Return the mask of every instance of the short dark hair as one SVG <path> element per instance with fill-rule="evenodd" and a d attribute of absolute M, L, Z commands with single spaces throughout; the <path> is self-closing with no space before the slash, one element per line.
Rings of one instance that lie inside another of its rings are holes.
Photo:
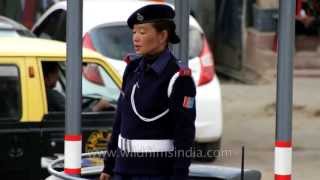
<path fill-rule="evenodd" d="M 42 64 L 43 70 L 44 77 L 45 76 L 49 75 L 47 74 L 55 73 L 59 70 L 59 66 L 57 62 L 45 62 Z"/>
<path fill-rule="evenodd" d="M 175 33 L 176 26 L 174 22 L 169 20 L 161 20 L 153 22 L 152 21 L 152 25 L 156 30 L 157 32 L 161 32 L 165 30 L 168 32 L 168 42 L 172 42 L 170 41 L 172 40 Z"/>

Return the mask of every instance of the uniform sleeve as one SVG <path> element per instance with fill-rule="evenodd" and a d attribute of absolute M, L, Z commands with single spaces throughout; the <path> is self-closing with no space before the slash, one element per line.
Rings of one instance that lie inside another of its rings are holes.
<path fill-rule="evenodd" d="M 192 146 L 194 142 L 195 134 L 195 129 L 196 109 L 195 104 L 196 88 L 193 80 L 191 76 L 183 76 L 178 78 L 175 82 L 169 102 L 169 106 L 172 117 L 174 121 L 174 143 L 176 154 L 174 168 L 174 175 L 173 179 L 185 180 L 188 177 L 189 169 L 188 169 L 191 163 L 191 157 L 187 157 L 192 153 L 186 153 L 191 150 Z"/>
<path fill-rule="evenodd" d="M 104 158 L 104 167 L 103 172 L 109 174 L 109 175 L 113 175 L 113 170 L 115 163 L 116 152 L 117 148 L 118 138 L 120 132 L 121 118 L 121 107 L 120 105 L 122 96 L 121 94 L 118 100 L 116 113 L 115 120 L 115 121 L 113 125 L 111 139 L 107 146 L 107 151 Z"/>
<path fill-rule="evenodd" d="M 116 152 L 118 147 L 118 137 L 120 133 L 121 121 L 121 103 L 123 96 L 124 95 L 120 95 L 120 96 L 117 103 L 117 107 L 115 119 L 112 130 L 112 134 L 110 142 L 109 142 L 107 147 L 107 151 L 104 158 L 104 167 L 103 172 L 109 174 L 109 175 L 113 175 L 113 169 L 115 165 Z M 127 65 L 123 76 L 122 87 L 121 91 L 122 91 L 124 86 L 125 86 L 126 78 L 128 76 L 128 72 L 131 66 Z"/>

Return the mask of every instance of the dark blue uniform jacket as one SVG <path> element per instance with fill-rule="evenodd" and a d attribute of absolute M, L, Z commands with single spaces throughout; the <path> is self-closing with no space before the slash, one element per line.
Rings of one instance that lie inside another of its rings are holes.
<path fill-rule="evenodd" d="M 127 66 L 123 78 L 122 90 L 123 92 L 118 101 L 118 106 L 111 140 L 108 146 L 108 152 L 105 156 L 105 166 L 103 171 L 109 174 L 118 173 L 132 175 L 168 175 L 173 177 L 173 179 L 185 179 L 188 174 L 188 169 L 191 160 L 190 156 L 190 152 L 181 156 L 181 152 L 185 152 L 190 151 L 195 137 L 195 127 L 194 122 L 196 117 L 195 100 L 196 90 L 194 82 L 191 76 L 179 76 L 174 85 L 171 96 L 169 98 L 167 92 L 170 79 L 174 74 L 180 70 L 175 58 L 168 48 L 157 57 L 149 59 L 142 57 L 131 58 L 131 62 Z M 141 153 L 134 153 L 124 154 L 118 147 L 118 138 L 119 134 L 126 139 L 173 139 L 175 151 L 155 154 Z M 134 112 L 130 102 L 130 98 L 133 86 L 138 81 L 138 85 L 135 95 L 135 102 L 138 112 L 145 117 L 151 118 L 163 112 L 169 107 L 169 113 L 160 119 L 150 122 L 142 121 Z M 186 99 L 191 98 L 188 105 L 186 107 Z M 112 152 L 116 152 L 116 157 Z"/>

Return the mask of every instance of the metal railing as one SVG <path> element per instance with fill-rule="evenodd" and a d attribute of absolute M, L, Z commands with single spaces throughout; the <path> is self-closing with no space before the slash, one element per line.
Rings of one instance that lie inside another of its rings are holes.
<path fill-rule="evenodd" d="M 64 172 L 57 171 L 54 167 L 59 164 L 64 162 L 64 156 L 63 158 L 59 158 L 51 162 L 48 166 L 48 168 L 47 168 L 50 174 L 58 178 L 60 178 L 64 180 L 89 180 L 84 178 L 69 175 L 64 173 Z M 96 175 L 102 171 L 103 167 L 102 165 L 100 166 L 86 167 L 81 169 L 81 176 L 83 176 Z M 103 157 L 106 151 L 98 151 L 100 152 L 83 153 L 81 157 L 83 158 L 88 157 Z"/>
<path fill-rule="evenodd" d="M 227 180 L 236 179 L 240 179 L 242 175 L 244 180 L 261 180 L 261 172 L 256 170 L 246 169 L 234 168 L 236 167 L 217 166 L 212 164 L 208 165 L 202 164 L 196 164 L 192 163 L 189 168 L 189 176 L 192 177 L 202 178 L 223 179 Z M 60 158 L 53 161 L 48 165 L 48 170 L 51 175 L 58 178 L 54 180 L 89 180 L 82 177 L 89 176 L 98 176 L 102 171 L 104 166 L 97 166 L 85 167 L 81 169 L 81 177 L 77 177 L 66 174 L 58 171 L 54 169 L 55 165 L 63 162 L 65 158 Z M 106 151 L 102 151 L 98 152 L 86 153 L 82 154 L 83 158 L 87 157 L 98 158 L 103 157 Z"/>

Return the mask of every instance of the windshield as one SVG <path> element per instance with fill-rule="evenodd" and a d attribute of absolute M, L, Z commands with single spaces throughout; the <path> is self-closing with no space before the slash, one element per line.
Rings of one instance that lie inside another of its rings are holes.
<path fill-rule="evenodd" d="M 107 25 L 103 26 L 100 26 L 96 28 L 89 32 L 95 49 L 102 54 L 107 57 L 118 60 L 122 60 L 125 55 L 129 53 L 134 53 L 132 42 L 132 33 L 130 28 L 125 25 Z M 202 47 L 203 43 L 203 36 L 201 32 L 195 28 L 191 27 L 189 33 L 189 59 L 196 58 L 200 54 Z"/>
<path fill-rule="evenodd" d="M 131 39 L 132 34 L 131 29 L 130 29 L 126 26 L 107 26 L 103 27 L 95 28 L 90 34 L 92 38 L 93 43 L 96 50 L 101 53 L 107 57 L 114 59 L 122 60 L 123 57 L 128 53 L 133 53 L 133 47 Z"/>
<path fill-rule="evenodd" d="M 82 90 L 82 94 L 84 97 L 88 97 L 97 98 L 102 97 L 110 102 L 110 103 L 115 105 L 117 101 L 120 94 L 120 90 L 111 77 L 109 73 L 105 71 L 105 69 L 101 66 L 97 64 L 89 63 L 87 63 L 87 64 L 83 66 Z"/>
<path fill-rule="evenodd" d="M 102 98 L 107 100 L 110 104 L 116 105 L 118 98 L 120 94 L 120 90 L 111 76 L 104 68 L 102 65 L 94 63 L 83 63 L 82 70 L 82 97 L 87 98 L 91 98 L 98 99 Z M 60 75 L 61 87 L 57 87 L 58 91 L 62 93 L 63 94 L 65 94 L 66 84 L 66 65 L 64 62 L 60 62 L 59 65 L 60 70 Z"/>

